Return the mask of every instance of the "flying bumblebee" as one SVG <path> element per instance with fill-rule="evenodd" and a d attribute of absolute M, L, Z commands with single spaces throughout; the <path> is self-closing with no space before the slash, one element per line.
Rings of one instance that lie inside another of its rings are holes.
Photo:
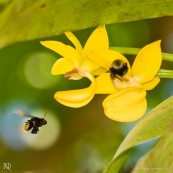
<path fill-rule="evenodd" d="M 47 124 L 47 122 L 44 118 L 46 114 L 46 112 L 43 118 L 36 117 L 31 115 L 19 110 L 18 110 L 14 112 L 16 113 L 15 114 L 19 116 L 22 116 L 31 118 L 31 119 L 26 121 L 24 124 L 23 128 L 24 132 L 27 132 L 31 130 L 32 135 L 33 134 L 37 134 L 39 130 L 39 127 L 43 127 L 42 126 Z"/>

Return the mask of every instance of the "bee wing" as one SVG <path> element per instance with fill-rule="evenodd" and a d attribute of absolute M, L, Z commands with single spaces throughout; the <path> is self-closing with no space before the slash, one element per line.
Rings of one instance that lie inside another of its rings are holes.
<path fill-rule="evenodd" d="M 15 110 L 14 113 L 19 116 L 23 116 L 32 118 L 35 117 L 31 115 L 24 112 L 20 110 Z"/>

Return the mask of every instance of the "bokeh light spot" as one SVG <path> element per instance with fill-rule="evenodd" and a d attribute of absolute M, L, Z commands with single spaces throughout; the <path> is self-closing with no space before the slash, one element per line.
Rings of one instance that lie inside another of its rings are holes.
<path fill-rule="evenodd" d="M 45 89 L 51 87 L 57 82 L 58 78 L 52 75 L 51 74 L 51 69 L 53 65 L 56 60 L 56 57 L 55 57 L 51 54 L 43 52 L 39 52 L 31 54 L 28 58 L 27 56 L 27 58 L 24 65 L 24 74 L 25 78 L 29 84 L 33 87 L 40 89 Z"/>

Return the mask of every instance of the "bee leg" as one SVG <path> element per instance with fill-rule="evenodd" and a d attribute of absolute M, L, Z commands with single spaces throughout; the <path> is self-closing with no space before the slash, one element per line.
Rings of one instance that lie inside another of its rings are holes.
<path fill-rule="evenodd" d="M 38 134 L 36 133 L 40 130 L 37 128 L 33 128 L 31 132 L 33 134 Z"/>

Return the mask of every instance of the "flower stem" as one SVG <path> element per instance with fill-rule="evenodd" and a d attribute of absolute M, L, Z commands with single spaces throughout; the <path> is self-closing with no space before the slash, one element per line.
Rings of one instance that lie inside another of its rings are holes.
<path fill-rule="evenodd" d="M 157 74 L 158 77 L 163 78 L 173 78 L 173 70 L 162 69 L 161 68 Z"/>
<path fill-rule="evenodd" d="M 122 47 L 110 47 L 110 49 L 117 51 L 123 54 L 135 55 L 139 54 L 138 53 L 141 49 L 140 48 L 136 48 Z M 173 62 L 173 54 L 166 53 L 162 53 L 162 59 L 164 60 Z"/>

